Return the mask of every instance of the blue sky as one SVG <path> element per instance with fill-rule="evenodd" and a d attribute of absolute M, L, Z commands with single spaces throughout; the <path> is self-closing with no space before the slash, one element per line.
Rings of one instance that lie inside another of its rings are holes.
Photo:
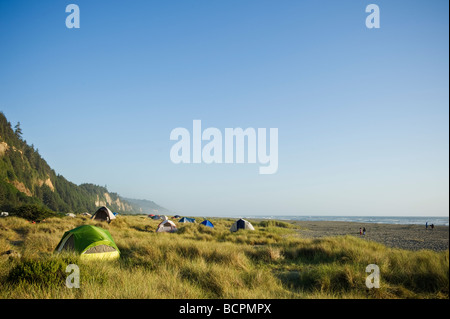
<path fill-rule="evenodd" d="M 4 1 L 0 2 L 0 109 L 14 125 L 20 120 L 26 141 L 33 143 L 54 170 L 77 184 L 88 182 L 107 186 L 109 190 L 127 197 L 150 199 L 176 212 L 186 215 L 223 216 L 232 214 L 273 215 L 357 215 L 448 216 L 449 210 L 449 82 L 448 1 L 267 1 L 263 0 L 191 1 Z M 194 119 L 201 119 L 203 128 L 279 128 L 279 168 L 275 175 L 258 175 L 258 164 L 173 164 L 168 155 L 174 142 L 169 139 L 172 128 L 183 127 L 191 130 Z M 365 27 L 366 7 L 370 2 L 380 6 L 381 29 L 369 29 Z M 67 29 L 65 8 L 71 2 L 80 7 L 80 29 Z"/>

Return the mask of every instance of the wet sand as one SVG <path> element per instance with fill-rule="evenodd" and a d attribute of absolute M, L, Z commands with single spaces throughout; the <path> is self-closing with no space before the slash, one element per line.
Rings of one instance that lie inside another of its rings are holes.
<path fill-rule="evenodd" d="M 324 221 L 289 221 L 300 226 L 299 234 L 304 238 L 318 238 L 331 236 L 350 235 L 363 238 L 384 244 L 385 246 L 411 250 L 416 250 L 427 249 L 437 251 L 449 250 L 449 226 L 435 226 L 433 230 L 429 226 L 427 230 L 424 225 L 404 225 L 386 224 L 366 223 L 346 222 Z M 359 232 L 360 227 L 366 227 L 366 236 L 360 236 Z"/>

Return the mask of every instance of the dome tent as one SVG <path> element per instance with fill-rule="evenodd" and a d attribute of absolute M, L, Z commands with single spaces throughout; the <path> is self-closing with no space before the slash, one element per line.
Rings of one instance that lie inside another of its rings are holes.
<path fill-rule="evenodd" d="M 111 235 L 107 230 L 91 225 L 83 225 L 65 232 L 61 240 L 56 247 L 55 252 L 72 251 L 80 254 L 82 259 L 115 259 L 120 256 L 120 252 Z"/>
<path fill-rule="evenodd" d="M 200 223 L 200 224 L 208 227 L 214 228 L 214 226 L 209 220 L 205 220 Z"/>
<path fill-rule="evenodd" d="M 104 205 L 97 210 L 91 218 L 91 219 L 95 220 L 106 221 L 109 223 L 114 219 L 116 219 L 115 215 L 106 207 Z"/>
<path fill-rule="evenodd" d="M 239 230 L 240 229 L 244 229 L 255 230 L 251 223 L 246 220 L 242 219 L 238 219 L 231 227 L 230 230 L 231 232 L 235 232 Z"/>
<path fill-rule="evenodd" d="M 169 220 L 163 220 L 158 226 L 156 232 L 176 232 L 177 230 L 176 224 Z"/>
<path fill-rule="evenodd" d="M 190 218 L 184 217 L 180 219 L 179 222 L 180 223 L 195 223 L 195 219 L 194 218 Z"/>

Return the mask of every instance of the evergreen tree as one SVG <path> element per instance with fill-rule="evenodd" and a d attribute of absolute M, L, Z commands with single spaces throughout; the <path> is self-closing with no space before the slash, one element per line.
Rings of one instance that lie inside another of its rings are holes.
<path fill-rule="evenodd" d="M 22 136 L 22 130 L 20 126 L 20 121 L 16 124 L 15 129 L 15 131 L 14 131 L 16 135 L 20 140 Z"/>

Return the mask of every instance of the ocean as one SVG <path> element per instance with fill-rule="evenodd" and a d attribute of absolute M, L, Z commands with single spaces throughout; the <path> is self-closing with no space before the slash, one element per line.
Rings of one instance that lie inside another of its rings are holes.
<path fill-rule="evenodd" d="M 270 216 L 256 215 L 249 215 L 245 216 L 241 216 L 242 218 L 253 219 L 268 219 L 285 220 L 308 221 L 339 221 L 348 222 L 371 223 L 400 224 L 408 224 L 425 225 L 427 221 L 429 225 L 433 224 L 436 226 L 449 226 L 449 217 L 435 217 L 431 216 L 425 217 L 414 217 L 392 216 L 292 216 L 274 215 Z"/>

